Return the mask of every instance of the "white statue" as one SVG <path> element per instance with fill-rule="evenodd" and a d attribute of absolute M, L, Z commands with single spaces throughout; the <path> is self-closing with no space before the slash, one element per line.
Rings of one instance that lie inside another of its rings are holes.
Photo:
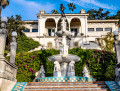
<path fill-rule="evenodd" d="M 68 76 L 75 76 L 75 65 L 74 67 L 75 62 L 73 61 L 72 60 L 69 64 L 68 69 Z"/>
<path fill-rule="evenodd" d="M 55 61 L 54 64 L 54 77 L 61 77 L 61 70 L 60 65 L 58 61 Z"/>
<path fill-rule="evenodd" d="M 41 65 L 40 74 L 40 78 L 45 78 L 45 71 L 43 65 Z"/>
<path fill-rule="evenodd" d="M 82 74 L 83 72 L 83 77 L 89 77 L 90 79 L 91 75 L 90 77 L 90 72 L 88 66 L 86 64 L 85 67 L 83 69 Z"/>
<path fill-rule="evenodd" d="M 54 71 L 58 71 L 56 72 L 61 71 L 60 69 L 60 65 L 58 61 L 55 61 L 54 64 Z"/>

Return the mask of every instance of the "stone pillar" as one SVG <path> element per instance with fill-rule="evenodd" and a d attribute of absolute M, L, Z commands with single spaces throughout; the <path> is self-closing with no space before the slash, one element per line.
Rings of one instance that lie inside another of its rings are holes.
<path fill-rule="evenodd" d="M 0 60 L 1 58 L 4 59 L 4 53 L 6 41 L 7 31 L 6 26 L 6 22 L 5 21 L 1 21 L 1 28 L 3 29 L 0 29 Z"/>
<path fill-rule="evenodd" d="M 10 48 L 10 62 L 14 64 L 15 62 L 15 58 L 16 54 L 17 44 L 16 40 L 17 34 L 16 32 L 12 32 L 12 41 L 10 45 L 11 45 Z"/>
<path fill-rule="evenodd" d="M 1 21 L 0 37 L 0 91 L 11 91 L 16 82 L 17 82 L 16 77 L 17 69 L 16 65 L 11 63 L 5 59 L 4 54 L 5 45 L 6 41 L 7 31 L 6 27 L 7 18 L 4 17 L 3 20 L 1 18 L 2 23 Z M 6 21 L 4 21 L 5 19 Z"/>
<path fill-rule="evenodd" d="M 56 33 L 58 28 L 57 29 L 57 25 L 58 23 L 56 21 L 56 29 L 55 33 Z"/>
<path fill-rule="evenodd" d="M 115 68 L 115 73 L 116 77 L 115 80 L 118 84 L 120 87 L 120 48 L 119 35 L 118 31 L 115 31 L 113 32 L 114 36 L 115 43 L 114 44 L 116 56 L 117 62 L 117 64 Z"/>
<path fill-rule="evenodd" d="M 71 31 L 70 24 L 69 22 L 69 31 Z"/>

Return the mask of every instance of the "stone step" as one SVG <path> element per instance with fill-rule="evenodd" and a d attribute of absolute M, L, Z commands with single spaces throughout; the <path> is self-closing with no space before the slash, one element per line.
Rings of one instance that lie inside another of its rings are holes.
<path fill-rule="evenodd" d="M 49 86 L 54 85 L 97 85 L 95 84 L 100 85 L 107 85 L 104 83 L 27 83 L 27 86 L 34 86 L 47 85 L 51 85 Z"/>
<path fill-rule="evenodd" d="M 86 89 L 82 89 L 78 90 L 49 90 L 52 91 L 111 91 L 106 89 L 106 90 L 101 89 L 99 90 L 94 89 L 90 90 L 89 89 L 85 90 Z M 25 91 L 50 91 L 48 90 L 22 90 Z"/>
<path fill-rule="evenodd" d="M 66 90 L 69 91 L 67 90 L 72 91 L 78 90 L 81 91 L 85 91 L 83 90 L 88 91 L 111 91 L 107 88 L 37 88 L 33 89 L 25 89 L 22 91 L 45 91 L 43 90 L 51 91 L 55 91 Z"/>
<path fill-rule="evenodd" d="M 110 91 L 105 82 L 106 81 L 97 81 L 95 82 L 28 82 L 25 87 L 23 91 Z"/>
<path fill-rule="evenodd" d="M 61 87 L 61 85 L 49 86 L 45 86 L 47 85 L 43 86 L 45 85 L 40 86 L 42 85 L 38 86 L 27 86 L 24 88 L 43 88 L 50 87 L 54 88 L 59 87 L 61 88 L 62 86 L 62 88 L 67 87 L 71 87 L 69 88 L 74 87 L 80 87 L 84 88 L 89 87 L 94 88 L 98 87 L 102 88 L 103 87 L 108 87 L 105 85 L 98 85 L 100 86 L 96 85 L 70 85 L 72 86 L 68 85 L 64 85 L 66 86 L 62 85 Z"/>
<path fill-rule="evenodd" d="M 56 86 L 61 86 L 64 85 L 62 86 L 69 85 L 74 85 L 72 86 L 79 85 L 107 85 L 105 84 L 28 84 L 25 86 L 53 86 L 58 85 Z"/>

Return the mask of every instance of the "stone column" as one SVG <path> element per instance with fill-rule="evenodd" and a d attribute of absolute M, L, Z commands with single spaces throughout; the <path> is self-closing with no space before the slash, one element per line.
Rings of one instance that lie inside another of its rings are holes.
<path fill-rule="evenodd" d="M 69 25 L 69 31 L 71 31 L 70 28 L 71 30 L 70 26 L 70 22 Z"/>
<path fill-rule="evenodd" d="M 4 58 L 4 52 L 6 40 L 7 32 L 6 26 L 7 22 L 6 24 L 7 20 L 7 19 L 8 18 L 4 17 L 0 20 L 3 22 L 1 22 L 0 37 L 0 91 L 11 91 L 16 82 L 17 82 L 16 77 L 17 69 L 16 65 L 11 63 Z"/>
<path fill-rule="evenodd" d="M 0 34 L 0 59 L 4 59 L 4 53 L 6 41 L 7 31 L 6 26 L 6 22 L 5 21 L 1 21 L 1 25 Z"/>
<path fill-rule="evenodd" d="M 57 25 L 58 23 L 56 21 L 56 29 L 55 33 L 56 33 L 58 28 L 57 29 Z"/>
<path fill-rule="evenodd" d="M 17 44 L 16 40 L 17 34 L 16 32 L 12 32 L 12 41 L 10 45 L 10 62 L 14 64 L 15 62 L 15 58 L 16 54 Z"/>

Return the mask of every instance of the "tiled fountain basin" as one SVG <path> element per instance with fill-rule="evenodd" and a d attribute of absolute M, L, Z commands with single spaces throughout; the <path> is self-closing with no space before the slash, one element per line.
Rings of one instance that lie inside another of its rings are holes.
<path fill-rule="evenodd" d="M 36 79 L 36 82 L 90 82 L 95 80 L 93 78 L 83 77 L 75 77 L 77 76 L 71 77 L 66 77 L 68 76 L 64 77 L 52 77 L 40 78 Z"/>

